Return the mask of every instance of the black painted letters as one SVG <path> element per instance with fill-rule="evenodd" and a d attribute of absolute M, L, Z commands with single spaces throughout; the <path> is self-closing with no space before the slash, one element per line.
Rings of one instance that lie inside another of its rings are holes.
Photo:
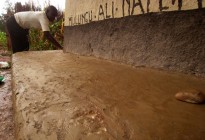
<path fill-rule="evenodd" d="M 122 6 L 123 18 L 125 15 L 125 1 L 127 2 L 128 6 L 128 15 L 130 15 L 130 4 L 131 6 L 130 1 L 131 0 L 123 0 Z"/>
<path fill-rule="evenodd" d="M 159 9 L 161 13 L 163 10 L 166 10 L 170 8 L 166 6 L 163 7 L 163 0 L 159 0 Z"/>
<path fill-rule="evenodd" d="M 68 17 L 68 22 L 69 26 L 78 25 L 92 22 L 94 20 L 102 20 L 106 19 L 115 18 L 115 15 L 121 7 L 116 7 L 118 6 L 122 6 L 122 13 L 121 13 L 123 17 L 133 15 L 137 15 L 136 10 L 140 10 L 142 14 L 149 13 L 150 13 L 150 5 L 153 4 L 152 0 L 121 0 L 121 4 L 123 5 L 115 5 L 114 0 L 109 0 L 105 3 L 101 3 L 103 4 L 99 5 L 98 13 L 93 13 L 93 11 L 92 10 L 72 17 Z M 167 2 L 171 2 L 172 5 L 174 5 L 178 4 L 178 8 L 179 12 L 182 8 L 183 6 L 183 0 L 166 0 Z M 159 11 L 162 12 L 165 10 L 169 9 L 169 7 L 167 6 L 165 6 L 165 0 L 159 0 Z M 198 9 L 202 9 L 203 7 L 203 1 L 205 0 L 195 0 L 193 1 L 198 2 Z M 144 6 L 145 3 L 141 3 L 143 2 L 141 1 L 146 2 L 146 10 Z M 119 12 L 118 15 L 119 17 Z"/>
<path fill-rule="evenodd" d="M 144 14 L 144 10 L 142 5 L 141 0 L 138 0 L 137 4 L 135 1 L 136 0 L 133 0 L 133 5 L 131 15 L 134 15 L 134 10 L 138 5 L 140 8 L 142 13 Z"/>

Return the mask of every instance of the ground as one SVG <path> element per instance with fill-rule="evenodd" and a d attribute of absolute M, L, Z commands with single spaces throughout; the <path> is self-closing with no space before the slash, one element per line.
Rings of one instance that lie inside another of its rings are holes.
<path fill-rule="evenodd" d="M 13 115 L 12 98 L 11 81 L 11 69 L 0 69 L 0 75 L 2 75 L 6 77 L 5 83 L 1 83 L 0 86 L 0 139 L 3 140 L 14 140 L 14 130 Z M 7 62 L 9 61 L 10 63 L 11 59 L 10 54 L 3 49 L 2 49 L 0 45 L 0 62 L 3 61 Z"/>
<path fill-rule="evenodd" d="M 152 139 L 161 140 L 204 140 L 205 136 L 205 119 L 204 104 L 200 105 L 186 103 L 176 100 L 174 96 L 178 91 L 189 89 L 196 89 L 205 92 L 205 79 L 185 74 L 146 68 L 135 68 L 130 66 L 95 58 L 76 55 L 59 51 L 30 52 L 26 52 L 18 53 L 12 56 L 13 92 L 14 99 L 15 123 L 17 140 L 25 139 L 38 140 L 108 140 L 154 140 Z"/>

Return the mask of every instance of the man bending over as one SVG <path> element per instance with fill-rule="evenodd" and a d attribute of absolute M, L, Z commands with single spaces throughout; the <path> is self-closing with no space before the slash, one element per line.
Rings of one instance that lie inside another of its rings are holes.
<path fill-rule="evenodd" d="M 29 49 L 29 38 L 28 40 L 29 30 L 31 28 L 38 29 L 42 29 L 43 32 L 46 39 L 47 38 L 56 48 L 57 49 L 62 49 L 62 47 L 53 37 L 50 33 L 49 24 L 49 23 L 54 21 L 58 14 L 58 13 L 57 9 L 53 6 L 48 6 L 45 12 L 43 11 L 32 11 L 20 12 L 16 13 L 8 19 L 6 23 L 6 27 L 11 44 L 13 54 L 14 53 L 24 51 L 28 51 Z"/>

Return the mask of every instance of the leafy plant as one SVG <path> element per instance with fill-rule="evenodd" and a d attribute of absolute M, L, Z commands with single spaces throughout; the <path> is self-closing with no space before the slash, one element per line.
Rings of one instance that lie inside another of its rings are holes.
<path fill-rule="evenodd" d="M 4 32 L 0 32 L 0 46 L 1 46 L 4 48 L 2 49 L 6 49 L 7 45 L 6 33 Z"/>
<path fill-rule="evenodd" d="M 43 37 L 43 34 L 41 30 L 30 29 L 29 36 L 30 46 L 30 50 L 54 50 L 55 48 L 50 42 Z M 63 33 L 61 31 L 61 27 L 63 20 L 62 18 L 60 21 L 59 19 L 59 21 L 55 23 L 50 26 L 50 32 L 58 42 L 62 45 L 63 43 Z"/>

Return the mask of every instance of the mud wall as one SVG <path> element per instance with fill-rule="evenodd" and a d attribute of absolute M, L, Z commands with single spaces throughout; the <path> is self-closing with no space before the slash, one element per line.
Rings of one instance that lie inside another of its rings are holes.
<path fill-rule="evenodd" d="M 141 66 L 159 68 L 205 76 L 205 8 L 205 0 L 126 0 L 83 0 L 79 1 L 73 0 L 67 0 L 66 2 L 64 51 L 84 55 L 88 55 L 116 61 L 135 66 Z"/>

